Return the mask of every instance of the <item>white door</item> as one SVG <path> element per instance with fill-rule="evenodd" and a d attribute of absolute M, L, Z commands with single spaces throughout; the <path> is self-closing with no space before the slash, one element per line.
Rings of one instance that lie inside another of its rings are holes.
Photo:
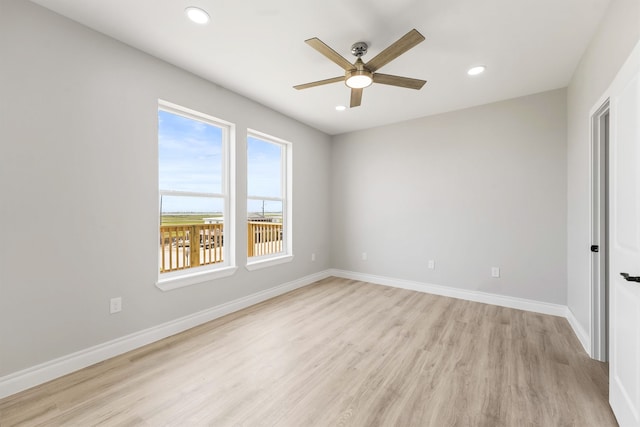
<path fill-rule="evenodd" d="M 610 296 L 610 403 L 621 427 L 640 427 L 640 42 L 614 80 L 610 89 L 610 223 L 610 268 L 609 272 Z"/>

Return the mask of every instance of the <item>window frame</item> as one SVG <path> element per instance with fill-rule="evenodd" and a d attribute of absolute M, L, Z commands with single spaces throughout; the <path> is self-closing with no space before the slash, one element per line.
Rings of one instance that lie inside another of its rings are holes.
<path fill-rule="evenodd" d="M 160 272 L 160 260 L 156 263 L 157 275 L 156 286 L 164 291 L 175 289 L 233 275 L 237 269 L 235 256 L 236 246 L 235 209 L 235 140 L 235 124 L 192 109 L 160 99 L 159 98 L 157 111 L 163 111 L 220 128 L 222 130 L 221 147 L 222 162 L 221 167 L 221 193 L 204 193 L 189 191 L 161 189 L 158 181 L 157 190 L 158 213 L 157 222 L 157 242 L 160 238 L 161 218 L 162 214 L 160 201 L 162 195 L 173 196 L 219 198 L 223 200 L 223 213 L 224 223 L 223 234 L 224 238 L 223 249 L 223 262 L 163 273 Z M 159 174 L 160 160 L 158 151 L 158 178 Z M 159 145 L 159 133 L 156 141 Z"/>
<path fill-rule="evenodd" d="M 279 253 L 248 257 L 248 247 L 245 253 L 247 257 L 246 269 L 251 271 L 293 261 L 293 204 L 292 200 L 293 190 L 293 144 L 283 139 L 252 129 L 247 129 L 247 135 L 246 142 L 248 147 L 248 141 L 250 137 L 281 146 L 281 198 L 255 195 L 250 195 L 248 191 L 248 177 L 249 169 L 248 148 L 247 150 L 246 168 L 247 174 L 247 192 L 245 202 L 248 218 L 248 204 L 249 200 L 265 200 L 278 201 L 282 203 L 282 234 L 283 232 L 282 244 L 283 250 Z"/>

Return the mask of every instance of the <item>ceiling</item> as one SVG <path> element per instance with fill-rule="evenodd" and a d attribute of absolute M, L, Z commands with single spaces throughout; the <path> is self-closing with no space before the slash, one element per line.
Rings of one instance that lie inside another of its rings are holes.
<path fill-rule="evenodd" d="M 139 49 L 332 135 L 455 110 L 567 86 L 578 63 L 611 0 L 329 0 L 317 1 L 281 0 L 31 0 L 34 2 Z M 296 91 L 294 85 L 344 75 L 342 69 L 303 42 L 316 36 L 353 63 L 350 47 L 356 41 L 366 41 L 370 47 L 365 62 L 413 28 L 421 32 L 426 40 L 382 68 L 379 72 L 427 80 L 427 84 L 419 91 L 378 84 L 365 88 L 361 106 L 338 112 L 334 106 L 349 105 L 350 91 L 342 82 Z M 182 11 L 188 6 L 200 6 L 211 15 L 212 21 L 206 26 L 192 24 Z M 476 64 L 486 64 L 487 72 L 470 78 L 465 71 Z"/>

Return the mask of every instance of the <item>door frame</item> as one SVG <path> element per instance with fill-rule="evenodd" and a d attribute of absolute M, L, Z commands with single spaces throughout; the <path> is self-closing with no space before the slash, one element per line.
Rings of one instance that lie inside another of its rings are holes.
<path fill-rule="evenodd" d="M 590 339 L 590 356 L 594 359 L 604 362 L 608 361 L 608 222 L 607 218 L 608 208 L 608 134 L 609 98 L 603 101 L 599 101 L 591 115 L 590 189 L 590 245 L 598 245 L 598 252 L 590 252 L 590 277 L 591 289 L 590 298 L 591 306 Z"/>

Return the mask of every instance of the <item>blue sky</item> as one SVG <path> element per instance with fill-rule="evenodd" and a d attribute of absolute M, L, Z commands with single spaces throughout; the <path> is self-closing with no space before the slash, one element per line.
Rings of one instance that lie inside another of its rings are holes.
<path fill-rule="evenodd" d="M 247 183 L 247 192 L 248 196 L 281 197 L 281 153 L 282 147 L 278 144 L 270 143 L 250 136 L 247 141 L 247 168 L 248 172 Z"/>
<path fill-rule="evenodd" d="M 218 193 L 222 192 L 222 129 L 212 125 L 168 112 L 159 109 L 158 116 L 159 161 L 159 181 L 161 190 L 178 190 L 195 192 Z M 257 196 L 280 197 L 281 193 L 280 177 L 281 169 L 281 146 L 249 136 L 247 143 L 248 194 Z M 222 212 L 222 200 L 187 197 L 162 196 L 162 212 Z M 266 201 L 265 211 L 281 211 L 281 203 Z M 248 212 L 262 211 L 262 202 L 249 201 Z"/>
<path fill-rule="evenodd" d="M 281 173 L 282 169 L 281 165 L 282 145 L 267 142 L 254 137 L 248 137 L 247 142 L 247 196 L 282 197 Z M 282 202 L 270 201 L 248 200 L 247 209 L 249 214 L 257 212 L 261 213 L 264 207 L 264 212 L 282 212 Z"/>
<path fill-rule="evenodd" d="M 158 114 L 159 164 L 159 184 L 161 189 L 192 191 L 214 193 L 220 193 L 222 189 L 222 129 L 208 124 L 160 110 Z"/>

